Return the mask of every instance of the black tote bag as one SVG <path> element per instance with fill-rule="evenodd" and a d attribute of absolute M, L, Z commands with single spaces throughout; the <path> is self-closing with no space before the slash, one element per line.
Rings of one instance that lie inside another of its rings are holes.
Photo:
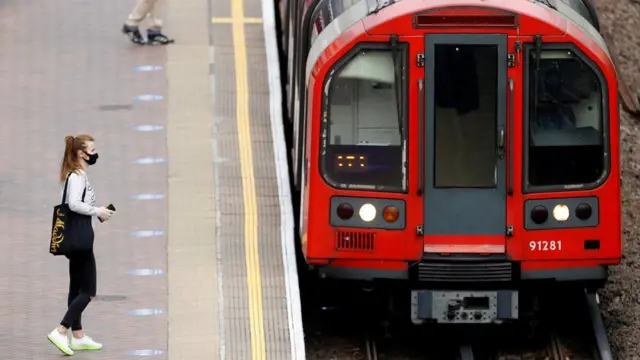
<path fill-rule="evenodd" d="M 61 204 L 54 207 L 53 213 L 51 237 L 49 251 L 52 255 L 69 255 L 73 253 L 89 251 L 93 250 L 94 234 L 91 216 L 79 214 L 71 210 L 66 202 L 66 198 L 70 173 L 66 179 Z M 86 194 L 86 185 L 82 195 L 83 202 Z"/>

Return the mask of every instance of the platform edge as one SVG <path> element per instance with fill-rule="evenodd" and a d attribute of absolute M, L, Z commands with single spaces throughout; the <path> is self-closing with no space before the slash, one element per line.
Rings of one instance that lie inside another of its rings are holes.
<path fill-rule="evenodd" d="M 280 79 L 280 68 L 277 41 L 275 2 L 268 0 L 261 0 L 262 8 L 264 36 L 267 61 L 270 109 L 270 118 L 277 178 L 280 210 L 282 251 L 283 255 L 283 264 L 285 268 L 285 283 L 287 299 L 287 308 L 289 327 L 289 334 L 291 345 L 291 360 L 302 360 L 306 359 L 299 287 L 295 246 L 294 227 L 293 223 L 294 217 L 292 206 L 292 199 L 288 174 L 288 163 L 285 144 L 282 105 L 282 95 Z"/>

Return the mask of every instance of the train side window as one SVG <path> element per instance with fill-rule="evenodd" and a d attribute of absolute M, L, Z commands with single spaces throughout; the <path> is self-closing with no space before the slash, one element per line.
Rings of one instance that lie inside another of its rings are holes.
<path fill-rule="evenodd" d="M 318 3 L 311 17 L 311 22 L 308 46 L 311 48 L 311 45 L 315 42 L 318 37 L 329 25 L 350 8 L 361 0 L 326 0 Z"/>
<path fill-rule="evenodd" d="M 386 191 L 405 191 L 406 137 L 402 119 L 406 106 L 403 93 L 404 57 L 402 52 L 394 53 L 389 49 L 367 49 L 359 50 L 335 71 L 328 79 L 323 122 L 324 127 L 321 166 L 324 176 L 328 183 L 336 187 L 356 189 L 368 189 Z"/>
<path fill-rule="evenodd" d="M 573 51 L 566 49 L 541 50 L 539 62 L 537 62 L 535 49 L 530 49 L 528 63 L 529 72 L 528 76 L 529 110 L 528 119 L 528 184 L 535 186 L 557 186 L 596 183 L 605 170 L 605 141 L 603 121 L 603 85 L 594 70 Z"/>

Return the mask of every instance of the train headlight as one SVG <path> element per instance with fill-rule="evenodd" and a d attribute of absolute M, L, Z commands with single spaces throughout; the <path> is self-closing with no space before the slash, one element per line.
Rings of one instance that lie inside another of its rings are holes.
<path fill-rule="evenodd" d="M 569 217 L 570 213 L 569 209 L 566 205 L 560 204 L 561 205 L 556 205 L 553 210 L 553 216 L 557 221 L 562 222 L 567 221 Z"/>
<path fill-rule="evenodd" d="M 371 204 L 366 204 L 362 205 L 359 210 L 359 215 L 363 221 L 367 222 L 371 222 L 376 216 L 376 208 Z"/>

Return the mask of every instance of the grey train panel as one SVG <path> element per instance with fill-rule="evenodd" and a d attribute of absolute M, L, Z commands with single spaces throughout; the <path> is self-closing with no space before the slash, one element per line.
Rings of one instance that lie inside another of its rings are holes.
<path fill-rule="evenodd" d="M 309 44 L 313 44 L 323 30 L 339 16 L 359 1 L 357 0 L 321 0 L 312 13 L 310 23 L 312 24 L 309 35 L 310 39 Z"/>
<path fill-rule="evenodd" d="M 596 12 L 591 3 L 591 0 L 552 0 L 552 6 L 548 6 L 545 2 L 538 1 L 537 4 L 551 9 L 561 14 L 581 28 L 610 56 L 606 43 L 599 31 L 599 25 L 597 18 Z M 585 7 L 587 9 L 587 13 L 591 13 L 588 9 L 593 9 L 593 16 L 589 16 L 585 17 Z"/>
<path fill-rule="evenodd" d="M 599 31 L 599 23 L 596 10 L 590 0 L 558 0 L 571 8 L 579 14 L 586 20 L 595 28 Z"/>
<path fill-rule="evenodd" d="M 392 199 L 369 198 L 349 197 L 342 197 L 336 196 L 331 198 L 330 212 L 330 225 L 337 227 L 364 228 L 378 229 L 401 230 L 405 228 L 406 218 L 406 208 L 404 200 Z M 373 205 L 376 209 L 376 217 L 370 222 L 366 222 L 359 217 L 358 210 L 366 203 Z M 348 203 L 355 209 L 352 218 L 344 220 L 337 216 L 337 207 L 343 203 Z M 399 218 L 394 222 L 386 222 L 383 218 L 383 209 L 387 206 L 395 206 L 399 211 Z"/>
<path fill-rule="evenodd" d="M 600 216 L 599 202 L 597 197 L 580 197 L 578 198 L 563 198 L 541 199 L 534 199 L 525 201 L 524 209 L 525 213 L 524 223 L 527 230 L 544 230 L 557 229 L 572 228 L 593 227 L 598 226 Z M 548 212 L 548 218 L 543 224 L 536 224 L 531 218 L 531 212 L 537 206 L 544 206 Z M 554 219 L 553 212 L 554 207 L 561 204 L 567 206 L 571 212 L 568 221 L 561 222 Z M 586 204 L 590 206 L 592 210 L 592 214 L 588 219 L 584 220 L 579 219 L 575 214 L 576 208 L 581 204 Z"/>

